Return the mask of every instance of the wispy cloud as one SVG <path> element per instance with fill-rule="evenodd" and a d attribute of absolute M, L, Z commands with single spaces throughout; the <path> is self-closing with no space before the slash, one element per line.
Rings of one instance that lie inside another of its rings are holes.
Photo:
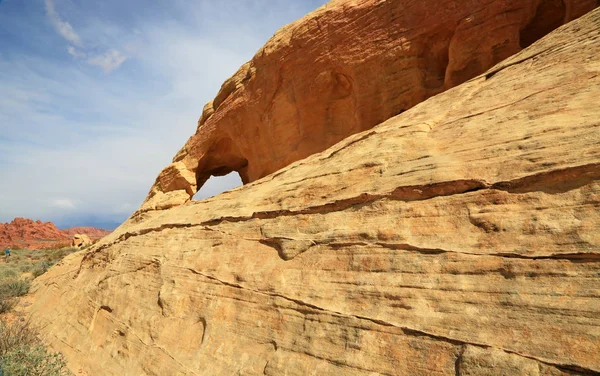
<path fill-rule="evenodd" d="M 49 11 L 34 19 L 25 7 L 18 15 L 0 12 L 0 33 L 10 26 L 18 28 L 16 35 L 25 36 L 0 52 L 0 184 L 0 222 L 6 222 L 17 216 L 53 221 L 64 226 L 92 223 L 90 219 L 114 222 L 122 221 L 140 205 L 159 171 L 170 162 L 173 156 L 195 129 L 204 104 L 215 96 L 224 80 L 233 74 L 278 28 L 315 8 L 326 0 L 306 0 L 295 2 L 276 0 L 217 2 L 158 1 L 154 2 L 106 0 L 102 2 L 79 2 L 90 8 L 69 8 L 59 20 L 64 21 L 72 17 L 79 41 L 78 45 L 53 33 L 44 18 L 51 16 Z M 222 179 L 212 179 L 196 197 L 208 197 L 240 184 L 239 177 L 229 176 Z M 50 4 L 55 16 L 62 3 L 55 0 Z M 24 40 L 36 44 L 30 49 L 23 49 Z M 148 4 L 142 17 L 139 11 L 144 4 Z M 98 67 L 112 74 L 103 75 Z"/>
<path fill-rule="evenodd" d="M 70 23 L 66 21 L 62 20 L 55 8 L 53 0 L 45 0 L 45 5 L 47 14 L 55 29 L 60 35 L 73 45 L 81 47 L 82 45 L 82 41 L 80 37 L 74 30 Z"/>
<path fill-rule="evenodd" d="M 101 67 L 105 72 L 105 73 L 109 73 L 118 68 L 127 58 L 126 56 L 119 51 L 114 49 L 110 49 L 105 53 L 101 55 L 95 56 L 88 59 L 89 64 Z"/>
<path fill-rule="evenodd" d="M 55 29 L 64 39 L 70 43 L 67 47 L 67 52 L 76 59 L 83 58 L 92 55 L 88 47 L 85 46 L 81 37 L 74 29 L 70 23 L 61 18 L 55 7 L 54 0 L 44 0 L 47 15 Z M 90 57 L 86 60 L 90 65 L 99 67 L 103 69 L 106 74 L 110 73 L 119 67 L 128 57 L 121 52 L 113 47 L 102 53 Z"/>
<path fill-rule="evenodd" d="M 74 47 L 70 45 L 67 48 L 68 53 L 72 56 L 76 58 L 82 58 L 86 56 L 86 55 L 84 52 L 80 51 Z"/>

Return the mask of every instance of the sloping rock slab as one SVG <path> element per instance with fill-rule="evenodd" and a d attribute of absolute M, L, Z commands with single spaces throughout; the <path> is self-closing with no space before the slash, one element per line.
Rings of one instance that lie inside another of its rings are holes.
<path fill-rule="evenodd" d="M 323 151 L 346 137 L 371 128 L 432 96 L 475 77 L 557 28 L 598 6 L 598 0 L 504 0 L 500 1 L 426 0 L 336 0 L 329 3 L 299 20 L 279 30 L 253 58 L 225 82 L 214 100 L 206 105 L 195 133 L 159 175 L 140 211 L 165 209 L 188 202 L 209 178 L 237 171 L 244 183 L 253 182 L 294 162 Z"/>
<path fill-rule="evenodd" d="M 600 11 L 593 11 L 483 74 L 371 129 L 249 185 L 207 200 L 160 211 L 140 212 L 86 253 L 73 254 L 35 282 L 32 316 L 42 322 L 42 337 L 68 357 L 70 366 L 97 375 L 563 375 L 600 373 L 600 39 Z"/>

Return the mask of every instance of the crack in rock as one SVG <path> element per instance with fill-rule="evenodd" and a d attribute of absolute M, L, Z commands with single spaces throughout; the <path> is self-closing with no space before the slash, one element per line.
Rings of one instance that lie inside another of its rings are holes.
<path fill-rule="evenodd" d="M 212 227 L 224 222 L 242 222 L 257 219 L 271 219 L 279 217 L 312 214 L 320 214 L 344 210 L 355 206 L 374 202 L 385 199 L 390 199 L 404 201 L 418 201 L 441 197 L 464 194 L 486 189 L 491 189 L 505 191 L 512 194 L 520 194 L 539 191 L 551 194 L 560 193 L 579 188 L 600 179 L 600 163 L 584 165 L 542 172 L 524 177 L 490 184 L 482 180 L 470 179 L 411 186 L 401 186 L 386 194 L 375 194 L 363 193 L 357 196 L 299 210 L 280 210 L 256 212 L 249 216 L 225 216 L 209 220 L 196 224 L 166 224 L 156 227 L 143 229 L 135 232 L 126 232 L 122 234 L 114 241 L 89 251 L 86 257 L 93 252 L 98 252 L 133 237 L 142 235 L 152 232 L 159 232 L 166 229 L 181 228 L 206 227 L 207 231 Z"/>
<path fill-rule="evenodd" d="M 462 346 L 469 345 L 481 348 L 494 348 L 505 352 L 511 354 L 534 360 L 538 362 L 565 370 L 581 372 L 591 375 L 600 375 L 600 372 L 580 367 L 576 365 L 559 363 L 529 355 L 524 354 L 511 350 L 488 345 L 489 344 L 466 341 L 435 334 L 415 329 L 397 325 L 384 320 L 364 316 L 345 313 L 331 310 L 297 299 L 280 294 L 274 293 L 248 288 L 235 283 L 224 281 L 218 278 L 201 272 L 189 267 L 173 266 L 174 267 L 186 270 L 194 274 L 228 287 L 238 289 L 265 296 L 279 298 L 297 305 L 308 308 L 314 311 L 337 317 L 348 318 L 352 318 L 369 322 L 382 326 L 400 329 L 404 334 L 415 337 L 426 337 L 431 339 L 448 343 L 458 346 Z M 302 314 L 311 313 L 303 310 L 298 310 Z"/>

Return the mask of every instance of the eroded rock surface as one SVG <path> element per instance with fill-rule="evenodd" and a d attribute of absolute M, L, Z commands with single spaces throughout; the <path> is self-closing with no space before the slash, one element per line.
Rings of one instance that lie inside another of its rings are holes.
<path fill-rule="evenodd" d="M 88 236 L 84 234 L 74 234 L 71 243 L 72 247 L 76 247 L 80 248 L 88 246 L 92 244 L 92 242 Z"/>
<path fill-rule="evenodd" d="M 490 1 L 425 0 L 419 1 L 395 0 L 333 1 L 302 19 L 281 29 L 256 55 L 225 83 L 214 100 L 207 104 L 199 121 L 197 131 L 158 177 L 141 210 L 163 209 L 189 201 L 211 175 L 224 175 L 233 171 L 238 171 L 244 183 L 249 183 L 272 173 L 289 164 L 326 149 L 350 135 L 366 130 L 410 108 L 428 98 L 478 75 L 542 37 L 552 30 L 597 6 L 597 0 L 512 0 Z"/>
<path fill-rule="evenodd" d="M 545 375 L 599 374 L 600 370 L 600 120 L 600 11 L 595 11 L 557 31 L 477 78 L 428 100 L 370 130 L 354 135 L 325 151 L 295 163 L 270 176 L 214 198 L 160 211 L 139 212 L 86 253 L 75 253 L 35 281 L 31 315 L 42 323 L 43 338 L 66 355 L 72 368 L 99 375 Z"/>

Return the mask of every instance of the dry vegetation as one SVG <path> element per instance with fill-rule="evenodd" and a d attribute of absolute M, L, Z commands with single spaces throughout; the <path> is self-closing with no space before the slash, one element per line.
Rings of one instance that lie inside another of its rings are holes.
<path fill-rule="evenodd" d="M 63 248 L 51 250 L 33 250 L 16 249 L 11 251 L 11 256 L 7 257 L 3 256 L 0 262 L 0 376 L 62 376 L 71 375 L 61 354 L 49 352 L 39 339 L 34 325 L 27 319 L 20 317 L 10 317 L 19 297 L 28 293 L 32 279 L 43 274 L 53 265 L 69 254 L 80 250 L 76 248 Z"/>

